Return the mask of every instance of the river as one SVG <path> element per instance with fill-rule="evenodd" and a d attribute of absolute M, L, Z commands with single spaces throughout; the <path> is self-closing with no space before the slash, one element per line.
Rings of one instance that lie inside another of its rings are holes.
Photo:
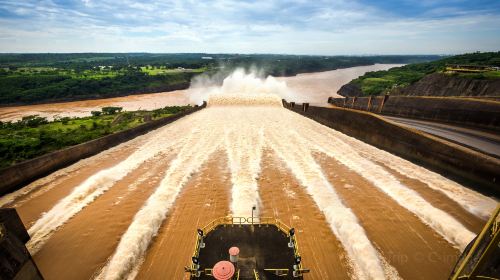
<path fill-rule="evenodd" d="M 5 121 L 13 121 L 29 115 L 37 115 L 52 119 L 55 117 L 80 117 L 90 115 L 90 111 L 100 111 L 100 108 L 107 106 L 114 106 L 123 107 L 125 110 L 130 111 L 143 109 L 148 110 L 173 105 L 186 105 L 191 103 L 189 96 L 190 89 L 148 94 L 142 94 L 111 98 L 69 102 L 9 107 L 0 107 L 0 120 Z M 286 82 L 288 88 L 293 90 L 298 99 L 295 101 L 306 101 L 316 104 L 325 104 L 329 96 L 338 96 L 336 93 L 341 86 L 369 71 L 386 70 L 393 67 L 401 66 L 401 64 L 374 64 L 376 65 L 354 67 L 322 72 L 300 74 L 292 77 L 279 77 L 277 80 Z"/>

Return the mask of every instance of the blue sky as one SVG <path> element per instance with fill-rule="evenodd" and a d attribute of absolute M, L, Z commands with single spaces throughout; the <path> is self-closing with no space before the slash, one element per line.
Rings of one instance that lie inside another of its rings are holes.
<path fill-rule="evenodd" d="M 286 1 L 268 0 L 242 1 L 222 0 L 208 1 L 176 0 L 151 1 L 113 0 L 76 0 L 72 1 L 54 0 L 0 0 L 0 52 L 197 52 L 220 53 L 276 53 L 333 55 L 342 54 L 450 54 L 477 51 L 500 51 L 500 0 L 450 0 L 446 1 L 430 0 L 350 0 L 308 1 L 302 0 Z"/>

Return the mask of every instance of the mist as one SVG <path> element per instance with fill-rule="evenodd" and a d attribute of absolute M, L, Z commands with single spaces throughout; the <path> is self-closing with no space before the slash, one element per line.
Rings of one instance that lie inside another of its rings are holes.
<path fill-rule="evenodd" d="M 204 74 L 198 76 L 192 79 L 188 92 L 190 103 L 200 105 L 211 97 L 224 96 L 237 96 L 243 101 L 245 96 L 250 97 L 254 96 L 273 95 L 277 96 L 281 99 L 292 100 L 300 102 L 307 102 L 304 98 L 288 87 L 286 81 L 281 81 L 270 75 L 263 77 L 263 70 L 255 68 L 248 70 L 241 68 L 237 68 L 228 75 L 224 72 L 220 71 L 212 75 Z"/>

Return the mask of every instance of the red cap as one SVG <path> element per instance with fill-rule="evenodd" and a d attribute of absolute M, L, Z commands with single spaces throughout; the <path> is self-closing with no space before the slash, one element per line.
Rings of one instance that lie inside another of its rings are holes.
<path fill-rule="evenodd" d="M 238 247 L 231 247 L 229 250 L 229 254 L 232 256 L 234 256 L 238 255 L 240 251 Z"/>
<path fill-rule="evenodd" d="M 231 262 L 227 261 L 220 261 L 213 266 L 212 274 L 216 280 L 229 280 L 234 275 L 235 271 L 234 265 Z"/>

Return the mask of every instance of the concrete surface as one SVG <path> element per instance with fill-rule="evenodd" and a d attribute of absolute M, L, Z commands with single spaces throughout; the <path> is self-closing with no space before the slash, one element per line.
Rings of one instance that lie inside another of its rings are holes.
<path fill-rule="evenodd" d="M 500 135 L 498 134 L 488 132 L 454 125 L 405 118 L 386 116 L 382 116 L 391 121 L 397 122 L 399 124 L 419 130 L 439 137 L 470 148 L 483 153 L 500 158 Z"/>
<path fill-rule="evenodd" d="M 500 197 L 500 186 L 498 178 L 500 173 L 500 162 L 498 158 L 481 153 L 471 149 L 414 129 L 409 129 L 405 126 L 386 119 L 380 115 L 363 111 L 337 107 L 328 108 L 311 106 L 304 113 L 303 106 L 298 104 L 294 106 L 284 100 L 284 106 L 289 109 L 312 119 L 322 124 L 408 160 L 417 162 L 445 176 L 450 176 L 470 186 Z"/>
<path fill-rule="evenodd" d="M 466 126 L 500 132 L 500 102 L 489 100 L 483 100 L 468 98 L 444 97 L 414 96 L 387 96 L 358 97 L 338 98 L 329 98 L 327 102 L 337 107 L 348 108 L 372 112 L 383 115 L 406 118 L 423 120 L 427 121 L 448 123 L 460 126 Z"/>
<path fill-rule="evenodd" d="M 43 280 L 43 278 L 32 258 L 28 250 L 26 249 L 25 244 L 30 238 L 19 216 L 14 208 L 0 208 L 0 279 L 29 280 Z"/>

